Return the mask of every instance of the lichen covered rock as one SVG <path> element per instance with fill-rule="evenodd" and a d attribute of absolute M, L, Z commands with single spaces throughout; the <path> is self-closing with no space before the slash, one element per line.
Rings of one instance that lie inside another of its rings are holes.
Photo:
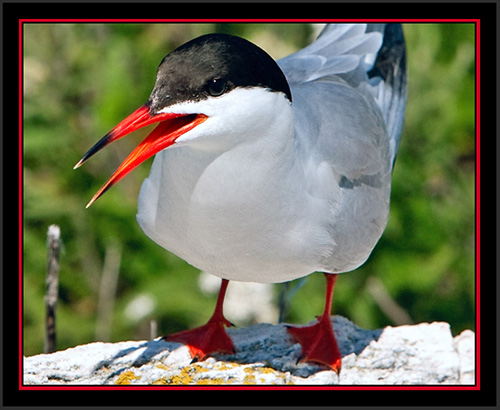
<path fill-rule="evenodd" d="M 285 325 L 260 324 L 238 329 L 227 329 L 237 351 L 234 355 L 215 355 L 202 362 L 193 363 L 187 348 L 183 345 L 158 339 L 151 341 L 133 341 L 114 343 L 92 343 L 49 354 L 43 354 L 24 358 L 24 385 L 50 384 L 141 385 L 307 385 L 315 385 L 444 384 L 474 384 L 474 350 L 475 336 L 472 331 L 465 331 L 454 339 L 448 324 L 437 322 L 370 330 L 361 329 L 343 317 L 335 316 L 332 320 L 342 357 L 342 370 L 339 378 L 335 372 L 318 365 L 297 362 L 301 347 L 289 336 Z"/>

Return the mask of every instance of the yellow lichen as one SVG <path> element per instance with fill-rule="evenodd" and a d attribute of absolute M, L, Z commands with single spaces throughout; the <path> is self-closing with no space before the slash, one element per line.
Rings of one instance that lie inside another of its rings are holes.
<path fill-rule="evenodd" d="M 259 369 L 260 373 L 269 374 L 277 374 L 277 373 L 274 369 L 267 367 L 260 367 Z"/>
<path fill-rule="evenodd" d="M 176 375 L 172 376 L 169 380 L 169 384 L 180 384 L 185 385 L 190 384 L 193 380 L 192 375 L 191 377 L 190 372 L 189 373 L 190 368 L 189 366 L 183 368 L 178 375 Z"/>
<path fill-rule="evenodd" d="M 200 381 L 196 381 L 194 378 L 195 375 L 209 371 L 208 369 L 198 364 L 194 364 L 180 369 L 179 373 L 169 377 L 163 377 L 155 381 L 154 384 L 158 384 L 162 385 L 169 384 L 182 385 L 186 385 L 195 383 L 200 383 Z M 164 370 L 170 370 L 167 366 L 159 364 L 157 367 Z M 207 382 L 201 381 L 202 384 L 208 384 Z M 213 383 L 216 384 L 216 382 Z"/>
<path fill-rule="evenodd" d="M 256 384 L 256 380 L 254 375 L 248 375 L 244 377 L 243 384 L 247 385 L 249 384 L 253 385 Z"/>
<path fill-rule="evenodd" d="M 226 370 L 230 370 L 234 368 L 237 364 L 230 362 L 218 362 L 214 364 L 214 369 L 223 371 Z"/>
<path fill-rule="evenodd" d="M 206 378 L 202 378 L 196 382 L 196 384 L 201 385 L 215 385 L 230 384 L 230 382 L 223 380 L 225 379 L 219 378 L 212 379 Z"/>
<path fill-rule="evenodd" d="M 207 372 L 210 370 L 198 364 L 194 364 L 185 368 L 191 371 L 191 373 L 198 373 Z"/>
<path fill-rule="evenodd" d="M 128 385 L 132 383 L 133 381 L 138 380 L 142 377 L 136 376 L 133 371 L 126 371 L 120 374 L 115 382 L 116 385 Z"/>
<path fill-rule="evenodd" d="M 165 365 L 162 363 L 160 363 L 155 366 L 158 368 L 164 370 L 169 370 L 169 368 Z"/>
<path fill-rule="evenodd" d="M 158 379 L 152 384 L 163 385 L 190 385 L 194 384 L 201 385 L 226 385 L 234 383 L 235 379 L 228 375 L 228 378 L 210 378 L 202 374 L 212 370 L 223 371 L 228 371 L 240 367 L 245 374 L 243 381 L 239 382 L 245 385 L 266 384 L 266 379 L 261 375 L 268 374 L 272 374 L 279 380 L 287 384 L 295 384 L 289 380 L 287 381 L 286 375 L 269 367 L 251 365 L 243 366 L 240 364 L 229 362 L 217 362 L 212 364 L 192 364 L 181 369 L 177 374 L 170 376 L 165 376 Z M 160 363 L 157 367 L 164 370 L 170 370 L 172 369 Z M 277 384 L 275 381 L 269 384 Z"/>

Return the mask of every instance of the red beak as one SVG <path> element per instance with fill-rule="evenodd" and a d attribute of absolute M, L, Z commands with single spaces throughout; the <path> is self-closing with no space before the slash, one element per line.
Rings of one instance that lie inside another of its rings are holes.
<path fill-rule="evenodd" d="M 135 111 L 122 121 L 91 148 L 75 166 L 74 170 L 80 166 L 93 155 L 112 142 L 136 130 L 156 122 L 161 122 L 139 145 L 125 160 L 94 196 L 87 205 L 87 208 L 112 186 L 141 163 L 154 155 L 160 151 L 172 145 L 180 136 L 189 131 L 206 120 L 208 117 L 202 114 L 186 114 L 164 113 L 151 115 L 149 111 L 149 104 L 145 104 Z"/>

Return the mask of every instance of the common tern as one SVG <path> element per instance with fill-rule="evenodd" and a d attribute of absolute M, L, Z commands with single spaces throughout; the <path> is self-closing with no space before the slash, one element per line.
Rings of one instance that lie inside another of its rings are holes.
<path fill-rule="evenodd" d="M 194 39 L 168 54 L 159 66 L 155 85 L 148 101 L 109 132 L 77 163 L 75 169 L 108 144 L 153 122 L 159 124 L 129 156 L 89 202 L 88 207 L 116 182 L 149 157 L 155 155 L 149 177 L 144 181 L 139 195 L 137 221 L 151 239 L 197 268 L 223 278 L 214 314 L 205 326 L 167 336 L 166 340 L 186 343 L 194 358 L 202 359 L 214 352 L 234 353 L 234 345 L 224 329 L 230 324 L 223 315 L 223 301 L 229 280 L 269 283 L 285 282 L 323 271 L 327 282 L 325 310 L 314 325 L 308 326 L 288 326 L 288 332 L 302 347 L 301 360 L 323 364 L 340 373 L 341 357 L 330 320 L 333 292 L 338 274 L 354 270 L 366 261 L 382 234 L 388 220 L 392 170 L 400 138 L 406 103 L 407 84 L 405 43 L 401 24 L 328 24 L 316 40 L 302 50 L 276 61 L 260 48 L 247 40 L 226 34 L 208 34 Z"/>

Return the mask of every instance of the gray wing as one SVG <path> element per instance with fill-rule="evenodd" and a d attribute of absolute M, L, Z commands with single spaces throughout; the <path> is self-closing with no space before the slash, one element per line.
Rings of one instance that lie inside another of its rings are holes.
<path fill-rule="evenodd" d="M 392 165 L 398 148 L 405 110 L 407 89 L 406 84 L 406 54 L 401 24 L 330 24 L 325 27 L 315 41 L 303 49 L 278 61 L 290 84 L 292 91 L 292 97 L 302 89 L 304 84 L 321 81 L 335 83 L 344 82 L 366 98 L 369 104 L 376 103 L 370 110 L 380 112 L 384 121 L 389 141 L 390 161 Z M 310 94 L 313 95 L 312 86 Z"/>
<path fill-rule="evenodd" d="M 362 66 L 365 59 L 374 61 L 375 56 L 382 44 L 382 34 L 377 32 L 366 33 L 367 24 L 330 24 L 325 27 L 316 40 L 308 46 L 293 54 L 279 60 L 278 63 L 287 77 L 288 81 L 292 85 L 316 80 L 323 77 L 355 72 L 358 67 Z"/>

